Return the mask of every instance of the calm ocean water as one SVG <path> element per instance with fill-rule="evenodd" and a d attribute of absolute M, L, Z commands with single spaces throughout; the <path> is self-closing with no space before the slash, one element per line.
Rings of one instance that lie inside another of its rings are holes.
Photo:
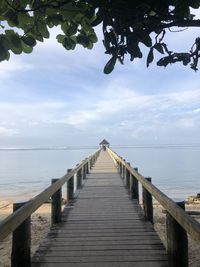
<path fill-rule="evenodd" d="M 139 148 L 115 149 L 115 151 L 134 167 L 138 167 L 139 173 L 146 177 L 152 177 L 152 183 L 158 187 L 162 191 L 172 198 L 182 199 L 186 199 L 190 195 L 195 195 L 200 192 L 200 146 L 182 147 L 169 147 L 164 147 L 150 148 Z"/>
<path fill-rule="evenodd" d="M 33 196 L 37 194 L 47 187 L 50 184 L 51 178 L 58 178 L 64 175 L 67 169 L 73 167 L 88 155 L 95 151 L 94 149 L 82 149 L 78 150 L 22 150 L 0 151 L 0 199 L 8 200 L 18 198 L 22 199 L 29 195 Z M 140 173 L 145 176 L 151 177 L 154 184 L 172 198 L 185 198 L 190 195 L 195 195 L 200 192 L 200 171 L 199 167 L 200 159 L 200 147 L 179 148 L 132 148 L 114 149 L 117 153 L 126 159 L 134 167 L 138 167 Z"/>
<path fill-rule="evenodd" d="M 75 167 L 79 163 L 84 159 L 95 151 L 94 149 L 83 149 L 77 150 L 5 150 L 0 150 L 0 199 L 9 200 L 16 199 L 26 199 L 30 196 L 34 196 L 39 193 L 43 190 L 50 185 L 52 178 L 59 178 L 66 174 L 67 169 Z"/>

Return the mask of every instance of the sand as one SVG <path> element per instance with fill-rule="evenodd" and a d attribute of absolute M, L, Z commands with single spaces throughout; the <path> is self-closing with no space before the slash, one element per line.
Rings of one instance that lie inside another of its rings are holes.
<path fill-rule="evenodd" d="M 33 255 L 39 245 L 48 232 L 50 227 L 50 217 L 51 205 L 49 204 L 44 204 L 32 215 L 31 226 L 31 231 L 32 241 L 31 251 L 32 255 Z M 0 242 L 0 267 L 10 267 L 11 244 L 11 242 L 12 236 L 10 235 L 2 242 Z M 0 209 L 0 221 L 4 219 L 7 216 L 12 213 L 12 204 L 8 204 L 7 202 L 1 202 Z"/>
<path fill-rule="evenodd" d="M 167 246 L 166 239 L 166 220 L 165 222 L 166 215 L 164 211 L 160 205 L 158 204 L 159 205 L 154 205 L 154 227 L 157 232 L 159 235 L 162 242 L 165 246 L 166 247 Z M 198 244 L 190 238 L 189 234 L 188 236 L 188 242 L 189 262 L 189 266 L 192 267 L 200 267 L 200 243 Z M 200 204 L 190 204 L 186 205 L 186 211 L 196 211 L 200 212 Z M 195 219 L 200 223 L 200 215 L 194 215 L 196 216 L 191 216 Z"/>
<path fill-rule="evenodd" d="M 42 240 L 47 234 L 49 230 L 50 226 L 50 211 L 51 207 L 50 204 L 43 204 L 32 216 L 32 249 L 31 253 L 33 255 Z M 160 237 L 165 246 L 166 246 L 165 215 L 161 206 L 155 203 L 154 208 L 154 220 L 155 222 L 154 226 Z M 2 242 L 0 242 L 0 267 L 10 267 L 11 241 L 11 235 Z M 200 245 L 196 243 L 189 238 L 189 267 L 200 267 Z M 2 220 L 12 212 L 12 204 L 5 201 L 1 201 L 0 208 L 0 221 Z M 200 213 L 200 204 L 191 204 L 186 206 L 186 210 L 199 211 Z M 200 215 L 193 217 L 200 222 Z"/>

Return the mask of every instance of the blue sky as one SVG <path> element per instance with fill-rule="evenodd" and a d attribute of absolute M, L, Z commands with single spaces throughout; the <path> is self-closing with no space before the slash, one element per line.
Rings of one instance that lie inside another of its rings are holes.
<path fill-rule="evenodd" d="M 81 48 L 71 52 L 65 50 L 55 40 L 56 30 L 53 30 L 51 39 L 37 45 L 31 55 L 12 56 L 9 62 L 0 63 L 0 147 L 50 147 L 74 145 L 97 145 L 101 139 L 106 138 L 113 144 L 123 145 L 173 143 L 200 143 L 200 72 L 195 72 L 179 64 L 165 68 L 160 68 L 153 64 L 147 69 L 144 60 L 137 60 L 133 63 L 127 61 L 122 67 L 119 63 L 112 74 L 108 75 L 103 74 L 103 68 L 109 57 L 105 55 L 101 40 L 102 36 L 99 32 L 99 42 L 92 51 Z M 169 46 L 178 50 L 189 49 L 199 32 L 198 28 L 178 33 L 171 33 L 168 38 Z"/>

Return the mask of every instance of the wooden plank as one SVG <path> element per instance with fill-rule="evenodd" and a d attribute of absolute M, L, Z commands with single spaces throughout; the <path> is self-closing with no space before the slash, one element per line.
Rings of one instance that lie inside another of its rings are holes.
<path fill-rule="evenodd" d="M 67 226 L 63 227 L 63 229 L 71 231 L 94 232 L 104 232 L 102 231 L 108 232 L 110 230 L 115 230 L 113 231 L 117 232 L 116 230 L 120 231 L 121 233 L 125 228 L 127 232 L 128 231 L 138 231 L 136 230 L 145 231 L 153 231 L 153 227 L 151 228 L 145 229 L 145 227 L 139 224 L 138 224 L 134 226 L 130 226 L 122 225 L 121 226 L 115 225 L 110 225 L 106 226 L 102 225 L 102 226 L 97 225 L 97 226 L 79 227 L 72 226 L 68 227 Z"/>
<path fill-rule="evenodd" d="M 160 244 L 160 240 L 159 239 L 155 240 L 150 238 L 145 240 L 140 239 L 134 240 L 114 240 L 116 241 L 110 240 L 103 241 L 101 240 L 96 240 L 86 241 L 88 240 L 80 241 L 75 241 L 77 240 L 72 241 L 68 241 L 68 239 L 64 240 L 58 240 L 56 238 L 51 240 L 47 239 L 42 243 L 45 245 L 47 245 L 53 243 L 52 247 L 53 246 L 77 246 L 75 245 L 82 246 L 93 246 L 114 245 L 112 246 L 119 245 L 131 245 L 136 244 L 134 245 L 145 244 Z"/>
<path fill-rule="evenodd" d="M 123 263 L 117 262 L 104 262 L 103 264 L 101 263 L 62 263 L 56 263 L 56 267 L 133 267 L 133 263 L 131 262 L 121 262 Z M 149 261 L 147 262 L 141 261 L 143 262 L 137 262 L 134 263 L 134 267 L 168 267 L 168 263 L 166 262 Z M 38 263 L 32 263 L 32 267 L 44 266 L 45 267 L 55 267 L 55 263 L 43 263 L 38 265 Z"/>
<path fill-rule="evenodd" d="M 74 246 L 54 246 L 54 244 L 50 244 L 52 245 L 42 243 L 39 249 L 39 251 L 45 250 L 46 251 L 54 250 L 55 251 L 95 251 L 102 250 L 100 251 L 113 250 L 136 250 L 160 250 L 165 254 L 167 252 L 163 250 L 163 246 L 160 242 L 160 244 L 138 244 L 126 245 L 128 244 L 120 245 L 116 245 L 118 244 L 112 245 L 99 245 L 91 246 L 87 245 L 81 246 L 80 245 Z"/>
<path fill-rule="evenodd" d="M 61 229 L 57 227 L 58 228 L 53 228 L 51 229 L 51 233 L 64 233 L 71 234 L 69 233 L 86 234 L 91 234 L 100 233 L 104 234 L 107 233 L 107 234 L 111 233 L 116 234 L 120 233 L 129 234 L 139 233 L 143 233 L 145 234 L 153 231 L 153 228 L 148 228 L 140 226 L 141 227 L 136 227 L 133 229 L 128 229 L 124 228 L 116 229 L 111 228 L 103 229 L 76 229 L 72 230 L 67 228 L 68 227 L 63 228 L 63 226 Z"/>
<path fill-rule="evenodd" d="M 139 256 L 148 255 L 158 255 L 162 254 L 163 256 L 163 251 L 161 250 L 155 250 L 151 249 L 147 250 L 142 249 L 140 250 L 116 250 L 95 250 L 87 251 L 89 250 L 75 251 L 57 250 L 57 251 L 50 249 L 52 250 L 40 251 L 35 255 L 38 258 L 44 256 L 53 257 L 55 256 L 60 257 L 67 256 L 65 257 L 73 256 L 71 257 L 82 256 L 121 256 L 119 255 L 128 256 L 136 256 L 141 255 Z M 167 251 L 165 255 L 167 256 Z"/>
<path fill-rule="evenodd" d="M 63 236 L 53 237 L 54 236 L 48 237 L 47 242 L 64 242 L 67 240 L 68 242 L 72 242 L 72 244 L 76 242 L 77 243 L 78 241 L 80 245 L 81 244 L 83 240 L 87 246 L 87 242 L 93 241 L 96 242 L 97 246 L 99 241 L 107 241 L 102 244 L 108 244 L 107 240 L 108 241 L 115 241 L 117 245 L 117 242 L 122 241 L 128 242 L 129 244 L 133 242 L 133 240 L 136 242 L 141 243 L 139 242 L 143 243 L 145 239 L 146 240 L 157 241 L 161 242 L 157 235 L 145 236 L 147 235 L 139 236 L 130 236 L 132 235 L 126 236 L 112 236 L 86 237 L 75 237 L 77 238 L 71 237 L 71 238 L 66 235 L 61 235 Z M 66 245 L 69 243 L 65 243 Z"/>
<path fill-rule="evenodd" d="M 149 261 L 166 261 L 167 259 L 167 255 L 157 254 L 152 255 L 148 254 L 150 255 L 134 255 L 128 256 L 130 255 L 120 256 L 116 255 L 112 256 L 104 256 L 106 255 L 100 256 L 83 256 L 73 257 L 67 256 L 69 257 L 63 256 L 59 256 L 61 257 L 56 256 L 50 257 L 51 256 L 45 257 L 45 256 L 37 259 L 37 257 L 36 256 L 35 261 L 43 262 L 60 263 L 58 262 L 77 263 L 90 263 L 103 262 L 101 263 L 108 262 L 133 262 L 134 265 L 134 262 Z"/>
<path fill-rule="evenodd" d="M 60 230 L 58 231 L 52 231 L 48 234 L 48 238 L 50 236 L 61 236 L 61 237 L 65 236 L 69 238 L 72 237 L 76 238 L 77 237 L 98 237 L 98 236 L 102 237 L 106 237 L 106 236 L 110 237 L 114 236 L 122 236 L 124 237 L 129 236 L 133 238 L 133 237 L 138 236 L 157 236 L 157 233 L 154 231 L 133 231 L 135 232 L 131 231 L 125 232 L 124 231 L 118 232 L 113 231 L 111 232 L 105 232 L 99 231 L 101 232 L 96 232 L 96 231 L 92 233 L 93 232 L 83 231 L 85 232 L 80 232 L 65 230 Z"/>

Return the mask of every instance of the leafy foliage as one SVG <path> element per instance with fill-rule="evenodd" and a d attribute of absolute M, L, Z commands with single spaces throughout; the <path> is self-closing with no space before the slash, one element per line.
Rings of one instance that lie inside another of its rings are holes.
<path fill-rule="evenodd" d="M 67 50 L 71 50 L 75 49 L 77 44 L 81 45 L 86 48 L 92 49 L 95 42 L 97 42 L 97 37 L 94 30 L 95 26 L 102 24 L 104 37 L 103 43 L 107 54 L 112 55 L 105 67 L 103 71 L 107 74 L 113 70 L 117 60 L 123 64 L 125 55 L 129 55 L 132 62 L 135 58 L 142 58 L 143 56 L 141 48 L 143 44 L 149 51 L 147 58 L 147 67 L 153 62 L 155 53 L 162 56 L 157 62 L 158 66 L 166 66 L 172 63 L 180 62 L 184 65 L 190 64 L 190 67 L 196 71 L 198 67 L 198 62 L 200 55 L 200 37 L 196 38 L 189 52 L 176 52 L 169 50 L 164 40 L 165 36 L 167 30 L 172 31 L 173 27 L 178 27 L 182 30 L 191 27 L 200 27 L 200 22 L 191 12 L 191 8 L 196 9 L 200 9 L 200 0 L 167 0 L 163 1 L 159 0 L 123 0 L 52 0 L 0 0 L 0 61 L 9 60 L 10 52 L 17 54 L 26 53 L 31 53 L 37 42 L 41 42 L 50 36 L 49 29 L 55 27 L 60 26 L 61 33 L 57 35 L 57 41 Z"/>

